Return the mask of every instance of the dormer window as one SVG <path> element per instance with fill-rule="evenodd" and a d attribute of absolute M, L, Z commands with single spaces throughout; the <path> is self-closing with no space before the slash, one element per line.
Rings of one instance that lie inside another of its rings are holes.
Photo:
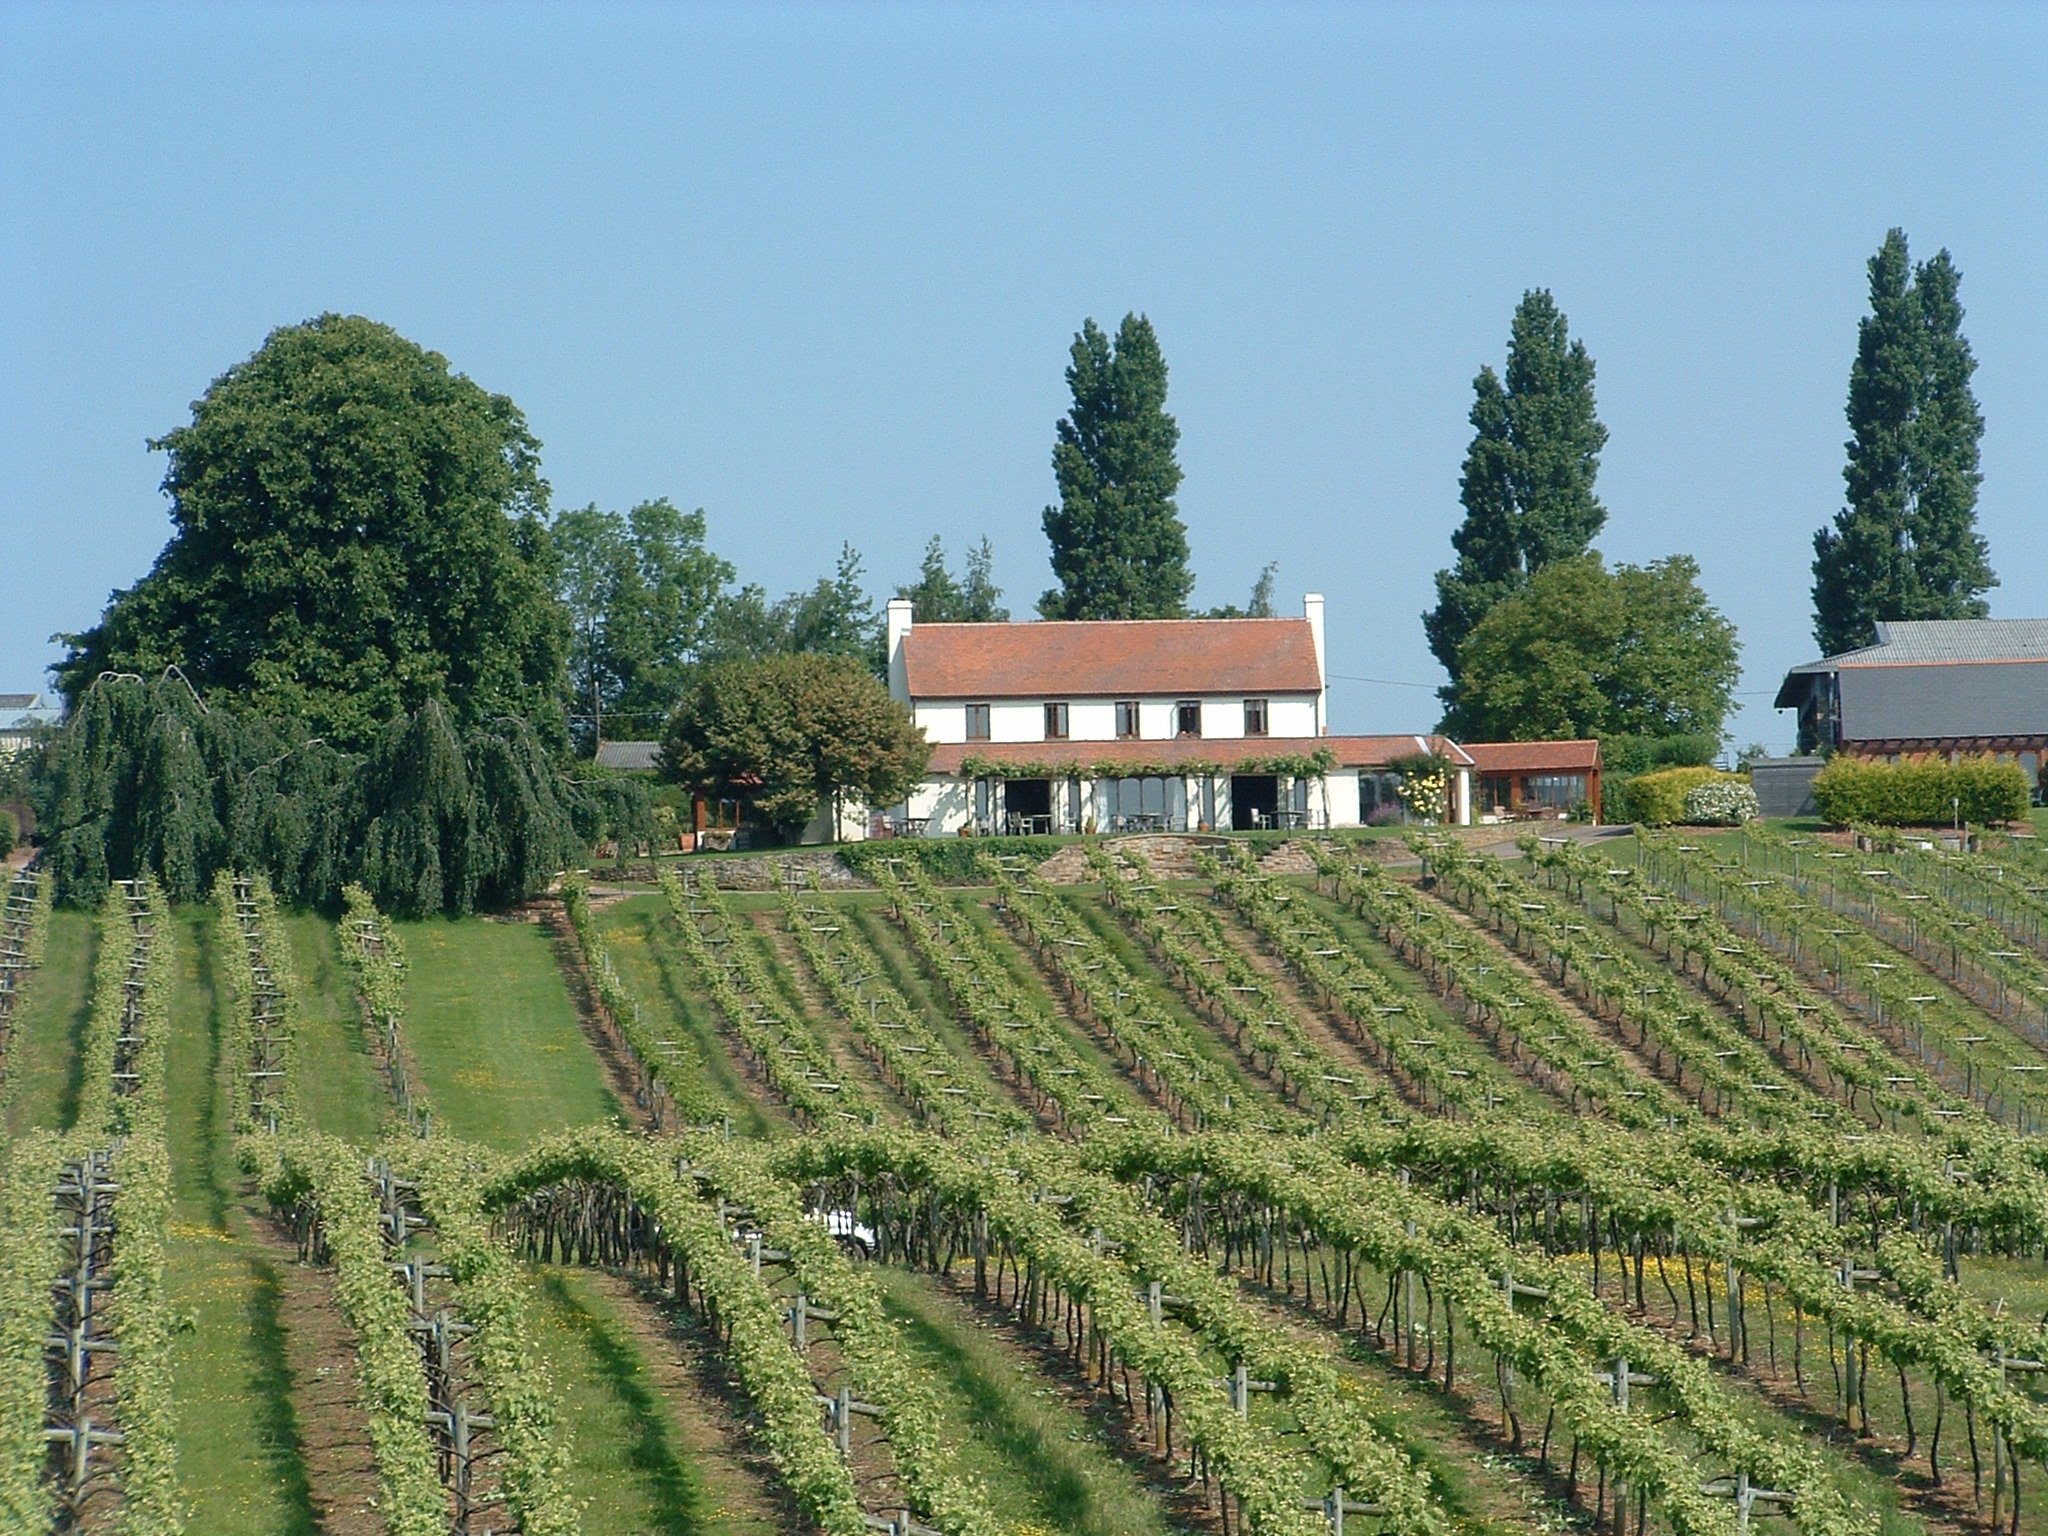
<path fill-rule="evenodd" d="M 1175 705 L 1176 737 L 1201 737 L 1201 705 L 1199 700 L 1181 700 Z"/>
<path fill-rule="evenodd" d="M 1269 733 L 1268 700 L 1261 698 L 1249 698 L 1244 701 L 1244 736 L 1249 737 L 1266 737 Z"/>
<path fill-rule="evenodd" d="M 1046 702 L 1044 706 L 1044 738 L 1049 741 L 1067 740 L 1069 733 L 1069 705 L 1065 702 Z"/>
<path fill-rule="evenodd" d="M 988 741 L 991 737 L 991 709 L 988 703 L 974 703 L 966 706 L 966 739 L 970 741 Z"/>

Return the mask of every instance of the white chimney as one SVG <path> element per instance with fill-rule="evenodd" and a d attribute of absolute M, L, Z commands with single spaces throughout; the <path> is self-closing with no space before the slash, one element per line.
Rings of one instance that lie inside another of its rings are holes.
<path fill-rule="evenodd" d="M 889 688 L 892 697 L 902 702 L 910 702 L 904 653 L 904 641 L 913 624 L 914 605 L 909 598 L 895 598 L 886 603 L 886 648 Z"/>
<path fill-rule="evenodd" d="M 1318 680 L 1318 692 L 1316 712 L 1316 735 L 1328 734 L 1326 646 L 1325 641 L 1324 596 L 1319 593 L 1309 593 L 1304 596 L 1304 613 L 1311 631 L 1316 661 Z"/>

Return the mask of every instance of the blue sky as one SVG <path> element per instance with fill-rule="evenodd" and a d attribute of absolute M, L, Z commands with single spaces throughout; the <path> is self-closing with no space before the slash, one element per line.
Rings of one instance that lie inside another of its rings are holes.
<path fill-rule="evenodd" d="M 1784 667 L 1810 656 L 1810 535 L 1840 505 L 1844 395 L 1868 257 L 1892 224 L 1959 261 L 1986 429 L 1981 507 L 2005 616 L 2048 614 L 2040 520 L 2048 505 L 2048 8 L 1941 6 L 1456 6 L 42 7 L 0 5 L 0 689 L 40 685 L 53 631 L 82 628 L 151 562 L 169 532 L 152 437 L 273 328 L 330 309 L 384 320 L 525 408 L 559 507 L 666 497 L 708 510 L 715 546 L 771 590 L 809 583 L 853 541 L 879 595 L 910 576 L 927 536 L 994 540 L 998 577 L 1021 614 L 1050 581 L 1040 524 L 1067 345 L 1083 318 L 1149 313 L 1166 348 L 1200 604 L 1239 601 L 1269 559 L 1287 605 L 1312 588 L 1328 595 L 1338 729 L 1427 729 L 1439 678 L 1417 621 L 1450 548 L 1473 373 L 1502 357 L 1510 311 L 1525 287 L 1550 287 L 1597 359 L 1610 560 L 1692 553 L 1746 648 L 1737 740 L 1790 741 L 1768 697 Z"/>

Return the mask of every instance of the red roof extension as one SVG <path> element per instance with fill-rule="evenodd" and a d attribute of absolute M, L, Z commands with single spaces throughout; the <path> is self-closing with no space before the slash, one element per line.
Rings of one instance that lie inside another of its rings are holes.
<path fill-rule="evenodd" d="M 1598 740 L 1582 740 L 1487 743 L 1465 743 L 1465 751 L 1471 756 L 1478 774 L 1498 776 L 1521 774 L 1587 772 L 1600 768 L 1600 753 Z"/>
<path fill-rule="evenodd" d="M 1319 692 L 1322 685 L 1311 628 L 1305 618 L 1265 619 L 1088 621 L 1050 621 L 998 624 L 920 624 L 910 628 L 903 641 L 908 690 L 912 700 L 1286 694 Z"/>
<path fill-rule="evenodd" d="M 1226 766 L 1258 759 L 1305 756 L 1320 750 L 1331 751 L 1339 768 L 1370 768 L 1423 751 L 1435 751 L 1462 765 L 1467 760 L 1458 746 L 1439 736 L 1425 737 L 1409 736 L 1330 736 L 1311 738 L 1179 738 L 1159 740 L 1069 741 L 945 744 L 934 748 L 929 774 L 956 778 L 970 756 L 1000 763 L 1086 766 L 1098 763 L 1160 764 L 1217 763 Z"/>

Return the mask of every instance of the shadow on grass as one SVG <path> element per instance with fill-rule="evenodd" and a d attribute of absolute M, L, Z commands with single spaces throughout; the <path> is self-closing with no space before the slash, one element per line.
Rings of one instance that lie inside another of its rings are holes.
<path fill-rule="evenodd" d="M 286 1333 L 280 1319 L 281 1285 L 275 1268 L 267 1262 L 252 1263 L 253 1286 L 248 1311 L 249 1338 L 255 1366 L 249 1386 L 261 1409 L 258 1415 L 265 1455 L 275 1468 L 287 1523 L 282 1529 L 283 1536 L 317 1536 L 320 1529 L 305 1465 L 303 1441 L 291 1394 L 295 1379 L 288 1361 Z"/>
<path fill-rule="evenodd" d="M 208 1224 L 217 1230 L 227 1230 L 230 1196 L 221 1172 L 222 1149 L 219 1083 L 223 1042 L 220 1015 L 220 993 L 215 984 L 211 923 L 195 919 L 179 937 L 192 948 L 192 988 L 201 1018 L 205 1073 L 194 1109 L 193 1164 L 179 1177 L 174 1158 L 174 1179 L 187 1187 L 181 1192 L 185 1197 L 203 1200 Z"/>
<path fill-rule="evenodd" d="M 57 1107 L 56 1124 L 67 1130 L 74 1129 L 82 1096 L 85 1067 L 85 1044 L 93 1012 L 93 990 L 88 986 L 79 1006 L 73 1015 L 67 1033 L 69 1059 Z M 97 934 L 88 952 L 95 969 L 98 954 Z"/>
<path fill-rule="evenodd" d="M 662 994 L 677 1024 L 695 1045 L 703 1076 L 716 1095 L 732 1107 L 736 1131 L 752 1138 L 768 1134 L 774 1127 L 763 1113 L 752 1089 L 739 1074 L 722 1036 L 697 1012 L 678 974 L 687 969 L 687 963 L 674 954 L 660 928 L 663 918 L 645 913 L 636 915 L 634 921 L 660 980 Z"/>
<path fill-rule="evenodd" d="M 1074 1413 L 1062 1404 L 1050 1410 L 1035 1400 L 1020 1400 L 987 1373 L 986 1365 L 967 1345 L 922 1314 L 900 1290 L 887 1298 L 887 1312 L 925 1368 L 946 1380 L 951 1391 L 971 1410 L 974 1437 L 1008 1463 L 1008 1474 L 1030 1500 L 1034 1522 L 1076 1536 L 1109 1536 L 1131 1528 L 1125 1514 L 1106 1506 L 1099 1491 L 1073 1462 L 1065 1441 L 1075 1438 Z M 1159 1522 L 1153 1529 L 1180 1531 L 1184 1528 L 1147 1503 Z M 1011 1508 L 1004 1512 L 1015 1517 L 1024 1512 Z M 1115 1459 L 1107 1443 L 1103 1452 Z"/>
<path fill-rule="evenodd" d="M 588 1353 L 607 1389 L 620 1401 L 627 1421 L 625 1444 L 626 1462 L 646 1487 L 659 1532 L 688 1536 L 705 1528 L 704 1489 L 671 1444 L 669 1422 L 656 1395 L 648 1389 L 635 1345 L 609 1320 L 589 1310 L 559 1274 L 547 1274 L 540 1282 L 564 1327 Z"/>

